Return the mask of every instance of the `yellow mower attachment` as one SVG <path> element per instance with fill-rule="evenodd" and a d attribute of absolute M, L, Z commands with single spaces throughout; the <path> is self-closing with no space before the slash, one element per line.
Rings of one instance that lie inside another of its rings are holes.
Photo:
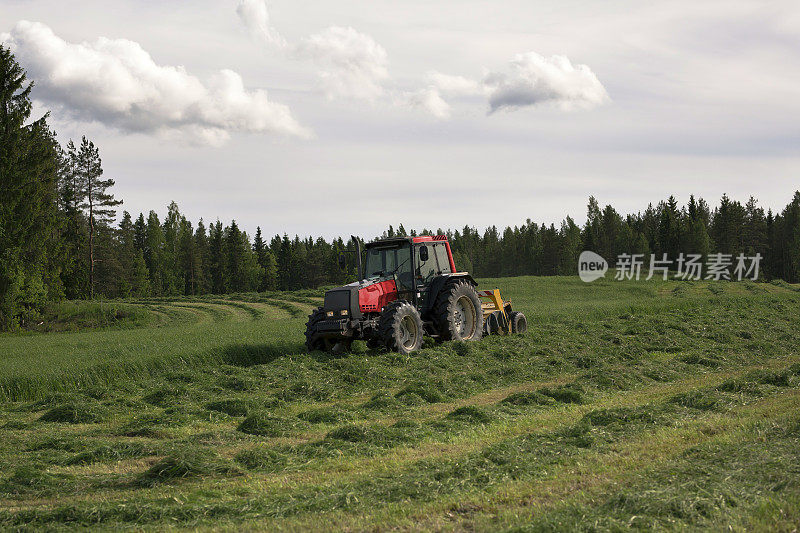
<path fill-rule="evenodd" d="M 513 311 L 510 300 L 504 302 L 498 289 L 484 290 L 477 291 L 481 300 L 484 319 L 484 335 L 498 334 L 502 334 L 506 335 L 514 333 L 524 334 L 527 329 L 527 324 L 525 316 L 520 312 Z"/>

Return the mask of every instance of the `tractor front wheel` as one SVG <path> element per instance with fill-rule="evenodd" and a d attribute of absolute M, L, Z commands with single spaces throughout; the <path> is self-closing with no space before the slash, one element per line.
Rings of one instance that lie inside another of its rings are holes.
<path fill-rule="evenodd" d="M 320 307 L 311 313 L 306 324 L 307 328 L 305 333 L 306 339 L 306 347 L 309 352 L 318 350 L 337 354 L 350 351 L 352 343 L 352 339 L 346 338 L 339 340 L 327 338 L 322 338 L 317 331 L 317 324 L 326 318 L 324 310 Z"/>
<path fill-rule="evenodd" d="M 420 315 L 414 306 L 404 300 L 397 300 L 387 305 L 383 310 L 379 319 L 378 330 L 380 338 L 387 349 L 404 354 L 408 354 L 421 348 L 423 337 L 423 326 Z"/>
<path fill-rule="evenodd" d="M 317 350 L 326 351 L 329 349 L 328 343 L 326 343 L 324 339 L 320 337 L 317 331 L 317 324 L 321 321 L 325 319 L 325 311 L 320 307 L 312 312 L 309 316 L 306 324 L 307 328 L 305 333 L 306 339 L 306 347 L 308 351 L 313 351 Z"/>
<path fill-rule="evenodd" d="M 483 313 L 481 303 L 475 288 L 470 283 L 456 282 L 445 286 L 438 295 L 434 306 L 433 313 L 439 332 L 439 339 L 444 341 L 451 340 L 465 341 L 480 340 L 483 334 Z"/>

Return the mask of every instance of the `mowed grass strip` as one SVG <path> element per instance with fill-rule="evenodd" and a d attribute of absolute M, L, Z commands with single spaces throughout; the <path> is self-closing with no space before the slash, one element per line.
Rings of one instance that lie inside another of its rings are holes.
<path fill-rule="evenodd" d="M 552 531 L 557 530 L 617 531 L 629 528 L 629 521 L 642 529 L 716 527 L 721 518 L 736 529 L 792 530 L 798 519 L 796 503 L 800 495 L 797 489 L 795 466 L 787 463 L 797 458 L 799 393 L 793 392 L 724 413 L 715 413 L 689 424 L 662 428 L 616 444 L 608 451 L 587 454 L 578 461 L 549 469 L 542 478 L 530 481 L 510 481 L 501 485 L 440 498 L 433 502 L 409 505 L 387 505 L 355 512 L 334 511 L 267 521 L 266 527 L 279 527 L 288 531 L 302 531 L 310 528 L 328 531 L 371 529 L 374 523 L 387 530 L 435 530 L 439 531 L 496 530 Z M 704 469 L 739 474 L 739 479 L 723 488 L 704 475 Z M 639 494 L 640 509 L 615 508 L 623 494 Z M 659 510 L 656 517 L 636 514 L 646 506 Z M 709 498 L 709 495 L 738 493 L 735 499 Z M 694 468 L 682 479 L 672 473 Z M 661 497 L 675 487 L 670 498 L 662 501 Z M 777 495 L 769 489 L 777 486 L 783 491 Z M 744 477 L 740 467 L 750 465 Z"/>
<path fill-rule="evenodd" d="M 571 485 L 568 468 L 592 468 L 603 474 L 602 457 L 614 462 L 622 455 L 644 453 L 643 459 L 654 459 L 648 450 L 673 445 L 679 449 L 694 443 L 698 437 L 718 435 L 741 425 L 741 418 L 763 419 L 765 415 L 796 412 L 799 400 L 796 389 L 789 392 L 775 391 L 776 397 L 790 396 L 786 402 L 760 400 L 744 410 L 735 405 L 724 413 L 678 406 L 673 402 L 643 405 L 633 408 L 591 410 L 570 427 L 510 438 L 466 455 L 419 461 L 397 472 L 374 472 L 349 481 L 335 480 L 322 484 L 302 484 L 276 491 L 258 485 L 257 480 L 246 481 L 238 490 L 239 495 L 249 486 L 251 496 L 244 500 L 201 497 L 208 489 L 201 488 L 179 506 L 158 500 L 133 500 L 120 507 L 110 502 L 100 505 L 89 503 L 46 510 L 36 509 L 7 516 L 8 523 L 45 523 L 59 516 L 83 523 L 90 518 L 108 524 L 131 521 L 130 510 L 136 511 L 137 523 L 166 520 L 178 515 L 189 524 L 202 523 L 207 512 L 222 517 L 256 518 L 260 516 L 290 518 L 308 513 L 348 510 L 354 513 L 373 512 L 383 506 L 402 504 L 407 513 L 421 504 L 476 494 L 490 494 L 504 491 L 509 483 L 526 482 L 542 483 L 561 479 Z M 212 467 L 178 467 L 176 477 L 190 476 L 209 471 L 225 472 L 232 468 L 214 459 Z M 627 469 L 628 474 L 634 475 L 638 471 Z M 736 396 L 728 399 L 735 404 Z"/>
<path fill-rule="evenodd" d="M 602 405 L 607 409 L 617 400 L 617 396 L 609 396 L 609 401 L 590 406 L 572 407 L 573 411 L 568 413 L 551 412 L 549 420 L 540 418 L 533 420 L 526 420 L 520 417 L 520 422 L 515 429 L 522 432 L 530 431 L 547 432 L 552 435 L 560 435 L 563 431 L 565 425 L 573 425 L 587 412 L 596 412 L 598 406 Z M 489 446 L 497 446 L 499 438 L 493 431 L 497 428 L 487 427 L 485 436 L 478 432 L 456 433 L 457 440 L 450 445 L 441 447 L 440 453 L 433 453 L 425 457 L 425 462 L 446 460 L 450 458 L 462 456 L 466 453 L 471 453 L 477 448 Z M 255 477 L 260 492 L 266 491 L 271 492 L 306 486 L 310 483 L 313 488 L 317 482 L 327 483 L 334 479 L 340 483 L 346 481 L 341 475 L 347 473 L 334 468 L 326 475 L 317 477 L 318 472 L 311 473 L 307 476 L 290 476 L 278 484 L 266 483 Z M 373 477 L 392 477 L 397 470 L 409 469 L 413 471 L 419 470 L 408 464 L 408 460 L 419 461 L 423 457 L 413 455 L 406 457 L 406 461 L 397 462 L 384 456 L 383 461 L 376 461 L 373 465 L 363 464 L 357 465 L 353 476 L 346 476 L 355 479 L 362 477 L 366 471 L 370 471 L 370 465 L 376 468 L 369 474 Z M 654 395 L 646 395 L 646 391 L 640 391 L 629 394 L 626 404 L 635 406 L 640 405 L 636 400 L 659 398 L 663 401 L 666 395 L 676 398 L 676 394 L 686 390 L 688 384 L 682 384 L 670 390 L 662 390 L 660 394 Z M 519 438 L 520 433 L 512 434 L 508 433 L 508 426 L 502 436 Z M 631 411 L 631 407 L 622 407 L 622 413 L 627 409 Z M 667 402 L 666 405 L 671 406 L 676 402 Z M 714 389 L 705 390 L 713 393 Z M 469 446 L 469 444 L 477 444 L 477 446 Z M 432 449 L 437 450 L 433 443 Z M 413 453 L 415 450 L 405 450 Z M 737 396 L 731 396 L 735 400 Z M 276 479 L 280 479 L 279 475 Z"/>

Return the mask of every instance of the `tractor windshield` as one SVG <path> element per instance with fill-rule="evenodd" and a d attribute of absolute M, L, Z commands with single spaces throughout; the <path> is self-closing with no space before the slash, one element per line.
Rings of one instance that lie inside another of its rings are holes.
<path fill-rule="evenodd" d="M 393 244 L 385 246 L 376 246 L 368 248 L 366 252 L 366 262 L 365 273 L 367 277 L 373 277 L 377 276 L 381 277 L 397 275 L 398 280 L 405 282 L 406 278 L 411 279 L 411 252 L 409 244 Z"/>

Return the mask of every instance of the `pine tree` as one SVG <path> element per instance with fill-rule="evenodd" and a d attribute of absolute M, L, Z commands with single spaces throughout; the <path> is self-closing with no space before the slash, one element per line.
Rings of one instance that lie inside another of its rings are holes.
<path fill-rule="evenodd" d="M 681 251 L 686 254 L 698 254 L 702 256 L 702 261 L 704 263 L 710 251 L 711 244 L 707 226 L 708 224 L 708 214 L 707 209 L 703 209 L 705 204 L 703 200 L 696 201 L 692 194 L 687 209 L 685 224 L 686 228 L 682 235 Z"/>
<path fill-rule="evenodd" d="M 120 282 L 120 295 L 124 297 L 130 296 L 133 291 L 136 263 L 137 251 L 134 242 L 134 227 L 131 215 L 128 211 L 123 211 L 122 219 L 119 224 L 118 237 L 118 245 L 117 256 L 123 272 Z"/>
<path fill-rule="evenodd" d="M 123 204 L 121 200 L 117 200 L 107 190 L 115 184 L 114 179 L 102 179 L 103 172 L 99 149 L 84 136 L 77 154 L 77 170 L 79 186 L 82 192 L 83 200 L 81 207 L 88 210 L 87 214 L 89 230 L 88 248 L 89 292 L 89 300 L 93 299 L 94 295 L 95 260 L 95 237 L 98 225 L 105 225 L 115 217 L 116 213 L 113 207 Z"/>
<path fill-rule="evenodd" d="M 164 293 L 169 295 L 184 294 L 183 271 L 178 255 L 178 245 L 181 217 L 177 203 L 173 201 L 169 204 L 167 215 L 164 220 L 162 226 L 162 231 L 164 236 L 163 259 Z"/>
<path fill-rule="evenodd" d="M 745 206 L 745 225 L 743 229 L 743 253 L 749 256 L 754 256 L 758 253 L 764 258 L 767 254 L 768 245 L 767 240 L 767 222 L 763 208 L 758 207 L 758 203 L 756 199 L 751 196 Z"/>
<path fill-rule="evenodd" d="M 33 84 L 27 82 L 25 70 L 19 65 L 10 50 L 0 44 L 0 151 L 0 331 L 12 328 L 16 317 L 22 322 L 35 316 L 47 295 L 43 274 L 47 261 L 48 244 L 55 226 L 57 203 L 57 179 L 60 166 L 58 149 L 54 134 L 47 125 L 47 115 L 29 124 L 32 108 L 30 94 Z"/>
<path fill-rule="evenodd" d="M 582 249 L 582 245 L 580 233 L 580 229 L 569 215 L 562 223 L 560 231 L 560 236 L 561 244 L 559 252 L 559 263 L 558 274 L 563 275 L 574 275 L 577 271 L 578 259 Z"/>
<path fill-rule="evenodd" d="M 195 245 L 194 235 L 191 223 L 185 217 L 181 217 L 178 234 L 178 247 L 177 256 L 180 270 L 182 274 L 182 287 L 180 287 L 182 294 L 191 295 L 198 294 L 199 282 L 199 273 L 201 269 L 201 263 Z"/>
<path fill-rule="evenodd" d="M 261 292 L 269 290 L 267 276 L 267 258 L 269 254 L 266 244 L 263 239 L 260 226 L 257 228 L 253 243 L 253 252 L 255 255 L 256 261 L 262 270 L 262 274 L 257 290 Z"/>
<path fill-rule="evenodd" d="M 277 289 L 278 281 L 277 263 L 274 255 L 269 250 L 265 254 L 263 269 L 262 284 L 263 290 L 267 290 L 269 291 Z"/>
<path fill-rule="evenodd" d="M 209 276 L 211 283 L 211 292 L 215 294 L 225 293 L 227 289 L 225 275 L 225 265 L 224 250 L 223 229 L 222 222 L 218 221 L 210 226 L 209 235 Z"/>
<path fill-rule="evenodd" d="M 158 217 L 155 211 L 150 211 L 147 221 L 145 233 L 145 246 L 143 252 L 143 257 L 150 275 L 150 284 L 151 292 L 155 295 L 162 295 L 164 292 L 163 251 L 164 243 L 163 231 Z"/>
<path fill-rule="evenodd" d="M 196 283 L 198 294 L 207 294 L 210 290 L 209 259 L 209 244 L 205 226 L 202 217 L 197 226 L 194 236 L 194 245 L 197 258 L 198 266 Z"/>
<path fill-rule="evenodd" d="M 88 292 L 88 272 L 86 258 L 88 254 L 88 225 L 87 220 L 80 207 L 85 202 L 85 191 L 80 185 L 77 167 L 78 163 L 77 150 L 72 140 L 67 143 L 67 148 L 60 150 L 61 168 L 59 189 L 60 205 L 60 238 L 62 245 L 61 277 L 66 297 L 74 299 L 85 297 Z"/>
<path fill-rule="evenodd" d="M 779 227 L 781 248 L 782 278 L 791 283 L 795 283 L 800 282 L 800 191 L 796 191 L 792 200 L 786 207 L 781 214 Z"/>
<path fill-rule="evenodd" d="M 656 248 L 656 252 L 660 259 L 665 253 L 669 260 L 675 261 L 680 253 L 681 229 L 681 220 L 677 202 L 674 196 L 670 196 L 667 201 L 662 203 L 660 206 L 661 213 L 660 217 L 658 235 L 658 245 Z"/>
<path fill-rule="evenodd" d="M 131 290 L 131 296 L 138 297 L 142 297 L 150 295 L 150 274 L 148 270 L 141 250 L 136 250 L 136 254 L 132 271 Z"/>

